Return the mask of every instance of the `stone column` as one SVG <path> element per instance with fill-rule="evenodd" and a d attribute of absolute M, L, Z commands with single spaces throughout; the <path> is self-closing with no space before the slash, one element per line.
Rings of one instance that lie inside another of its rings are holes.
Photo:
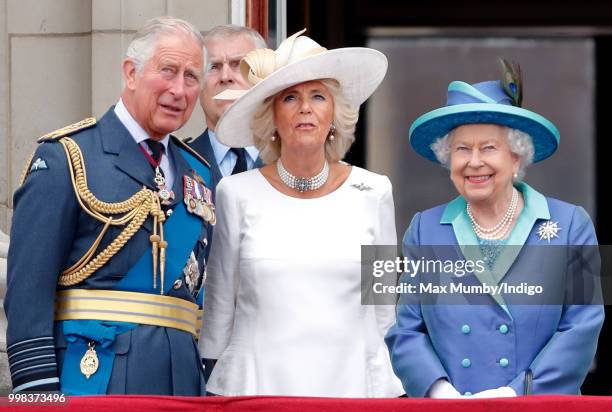
<path fill-rule="evenodd" d="M 6 338 L 5 334 L 6 328 L 6 319 L 3 310 L 0 310 L 0 396 L 3 396 L 9 392 L 11 386 L 10 377 L 8 373 L 8 361 L 6 355 Z M 0 306 L 3 306 L 3 302 L 6 290 L 7 256 L 8 252 L 9 238 L 5 233 L 0 230 Z"/>

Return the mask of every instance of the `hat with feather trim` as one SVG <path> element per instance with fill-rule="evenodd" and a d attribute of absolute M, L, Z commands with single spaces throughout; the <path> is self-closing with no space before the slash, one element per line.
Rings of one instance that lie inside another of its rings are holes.
<path fill-rule="evenodd" d="M 520 107 L 522 99 L 522 89 L 520 77 L 520 68 L 501 59 L 503 76 L 501 81 L 487 81 L 470 85 L 461 81 L 454 81 L 449 84 L 447 95 L 447 103 L 445 107 L 439 108 L 422 115 L 414 121 L 410 128 L 409 137 L 410 144 L 417 153 L 431 161 L 438 162 L 431 146 L 437 139 L 444 136 L 457 127 L 468 124 L 495 124 L 523 131 L 531 136 L 534 148 L 534 162 L 541 161 L 552 155 L 559 145 L 560 135 L 554 124 L 544 117 L 536 113 Z"/>
<path fill-rule="evenodd" d="M 351 47 L 328 50 L 306 36 L 302 36 L 304 29 L 283 41 L 277 50 L 265 49 L 256 49 L 248 53 L 241 61 L 240 68 L 242 75 L 253 86 L 247 90 L 236 90 L 228 89 L 215 96 L 215 99 L 228 100 L 235 100 L 224 113 L 217 124 L 216 133 L 217 139 L 224 144 L 233 147 L 246 147 L 254 144 L 251 129 L 251 124 L 256 110 L 266 99 L 289 87 L 308 81 L 326 79 L 334 79 L 339 82 L 341 92 L 348 102 L 358 107 L 374 92 L 384 78 L 387 68 L 387 58 L 380 52 L 371 48 Z"/>

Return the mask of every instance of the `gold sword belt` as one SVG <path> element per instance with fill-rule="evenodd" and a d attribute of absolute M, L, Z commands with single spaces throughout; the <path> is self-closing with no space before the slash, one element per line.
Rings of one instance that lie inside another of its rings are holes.
<path fill-rule="evenodd" d="M 126 322 L 174 328 L 188 332 L 198 338 L 203 312 L 197 304 L 179 298 L 162 295 L 124 291 L 106 290 L 70 289 L 56 292 L 55 320 L 94 320 Z"/>

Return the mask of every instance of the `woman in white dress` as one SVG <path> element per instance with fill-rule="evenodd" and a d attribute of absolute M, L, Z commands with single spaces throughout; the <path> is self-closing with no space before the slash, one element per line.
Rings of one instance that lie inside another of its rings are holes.
<path fill-rule="evenodd" d="M 237 99 L 221 118 L 216 131 L 218 140 L 231 147 L 257 146 L 267 166 L 222 179 L 217 188 L 217 224 L 208 268 L 204 317 L 200 346 L 202 357 L 217 360 L 207 385 L 208 392 L 224 395 L 275 395 L 353 397 L 393 397 L 404 394 L 399 380 L 394 376 L 384 342 L 384 335 L 395 320 L 394 305 L 361 305 L 361 245 L 397 244 L 391 184 L 388 178 L 340 161 L 353 142 L 359 107 L 375 90 L 384 77 L 388 63 L 383 53 L 367 48 L 347 48 L 328 51 L 300 32 L 284 41 L 278 50 L 255 50 L 242 59 L 241 70 L 254 86 L 248 91 L 227 90 L 216 98 Z"/>

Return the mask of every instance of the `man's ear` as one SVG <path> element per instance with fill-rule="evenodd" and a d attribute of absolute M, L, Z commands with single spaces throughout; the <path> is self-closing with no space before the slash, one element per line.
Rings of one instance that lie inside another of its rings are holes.
<path fill-rule="evenodd" d="M 122 74 L 125 85 L 129 90 L 135 90 L 135 86 L 137 73 L 136 66 L 132 60 L 125 58 L 122 63 Z"/>

